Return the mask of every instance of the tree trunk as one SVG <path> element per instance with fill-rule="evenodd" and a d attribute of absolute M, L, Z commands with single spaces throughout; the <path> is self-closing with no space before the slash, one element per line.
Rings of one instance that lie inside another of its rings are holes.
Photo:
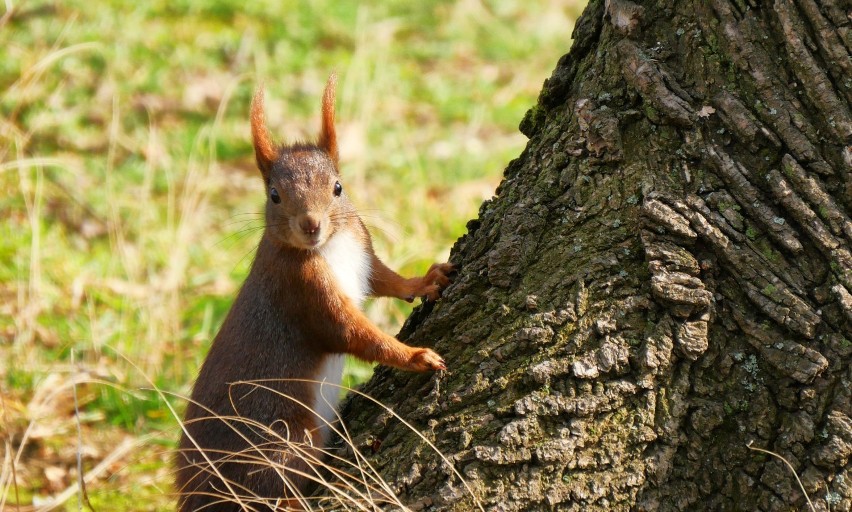
<path fill-rule="evenodd" d="M 852 28 L 850 3 L 817 0 L 656 2 L 640 6 L 625 0 L 593 0 L 576 27 L 572 51 L 562 58 L 520 128 L 531 140 L 522 155 L 509 165 L 495 198 L 485 203 L 451 256 L 462 271 L 440 302 L 417 309 L 400 334 L 410 345 L 434 345 L 451 368 L 443 375 L 417 375 L 381 368 L 364 390 L 414 424 L 451 461 L 486 510 L 802 510 L 809 505 L 793 474 L 782 460 L 749 447 L 768 449 L 789 460 L 816 510 L 852 510 L 852 225 L 848 213 L 852 198 Z M 357 447 L 412 510 L 474 510 L 474 500 L 447 463 L 405 426 L 367 399 L 355 397 L 347 402 L 342 414 Z"/>

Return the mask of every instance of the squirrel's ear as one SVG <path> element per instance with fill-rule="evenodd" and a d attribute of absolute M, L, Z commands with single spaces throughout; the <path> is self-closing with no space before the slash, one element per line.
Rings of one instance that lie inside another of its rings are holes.
<path fill-rule="evenodd" d="M 318 146 L 324 149 L 336 164 L 339 156 L 334 122 L 335 118 L 335 90 L 337 78 L 335 73 L 331 73 L 326 85 L 322 101 L 322 123 Z"/>
<path fill-rule="evenodd" d="M 253 143 L 258 167 L 265 181 L 269 181 L 269 176 L 273 163 L 277 156 L 277 152 L 269 134 L 265 121 L 264 110 L 264 92 L 261 85 L 257 90 L 252 101 L 250 114 Z"/>

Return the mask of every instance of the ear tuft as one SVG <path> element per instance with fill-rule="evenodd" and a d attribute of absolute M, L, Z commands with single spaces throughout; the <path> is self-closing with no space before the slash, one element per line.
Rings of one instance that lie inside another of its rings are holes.
<path fill-rule="evenodd" d="M 269 175 L 273 163 L 277 156 L 277 151 L 275 146 L 271 139 L 268 129 L 265 122 L 264 109 L 264 91 L 262 86 L 259 86 L 252 100 L 250 116 L 253 142 L 258 167 L 265 181 L 269 181 Z"/>
<path fill-rule="evenodd" d="M 321 130 L 318 143 L 319 147 L 326 151 L 333 161 L 337 164 L 339 156 L 335 128 L 334 124 L 335 118 L 335 90 L 337 78 L 336 73 L 332 73 L 327 82 L 323 96 L 322 103 L 322 117 Z"/>

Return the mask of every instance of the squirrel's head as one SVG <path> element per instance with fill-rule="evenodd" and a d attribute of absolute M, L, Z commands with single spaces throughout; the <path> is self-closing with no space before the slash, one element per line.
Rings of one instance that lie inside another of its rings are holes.
<path fill-rule="evenodd" d="M 265 123 L 263 96 L 263 91 L 260 87 L 253 98 L 251 109 L 251 127 L 257 164 L 266 185 L 266 233 L 279 242 L 292 247 L 311 250 L 321 247 L 341 224 L 350 218 L 351 206 L 343 193 L 338 168 L 338 152 L 334 121 L 334 109 L 336 77 L 333 73 L 328 80 L 322 100 L 322 117 L 321 130 L 316 144 L 301 143 L 278 146 L 273 143 Z"/>

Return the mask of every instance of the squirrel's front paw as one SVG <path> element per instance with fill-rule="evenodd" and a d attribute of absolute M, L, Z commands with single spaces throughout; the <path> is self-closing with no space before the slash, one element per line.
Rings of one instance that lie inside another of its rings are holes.
<path fill-rule="evenodd" d="M 449 277 L 456 270 L 455 266 L 449 263 L 435 263 L 429 269 L 425 275 L 419 279 L 418 285 L 406 299 L 410 302 L 416 297 L 423 297 L 427 300 L 436 300 L 441 296 L 441 291 L 449 285 L 453 280 Z"/>
<path fill-rule="evenodd" d="M 430 371 L 446 370 L 445 362 L 442 357 L 430 349 L 424 348 L 416 349 L 416 351 L 409 361 L 408 364 L 408 369 L 421 372 Z"/>

